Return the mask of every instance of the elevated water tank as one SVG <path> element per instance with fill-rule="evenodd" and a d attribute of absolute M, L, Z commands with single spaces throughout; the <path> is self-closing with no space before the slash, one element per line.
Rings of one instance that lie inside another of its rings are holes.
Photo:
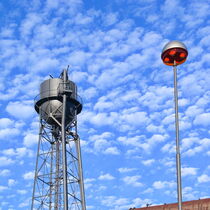
<path fill-rule="evenodd" d="M 81 112 L 82 108 L 82 104 L 80 99 L 77 94 L 77 88 L 75 83 L 69 80 L 68 80 L 64 83 L 63 79 L 61 78 L 51 78 L 41 83 L 40 88 L 40 94 L 36 97 L 35 102 L 35 109 L 48 124 L 52 125 L 56 125 L 59 124 L 55 121 L 61 122 L 62 118 L 62 113 L 63 107 L 62 103 L 63 99 L 63 96 L 64 92 L 67 96 L 66 115 L 66 122 L 67 124 L 71 122 L 74 118 L 75 116 Z"/>

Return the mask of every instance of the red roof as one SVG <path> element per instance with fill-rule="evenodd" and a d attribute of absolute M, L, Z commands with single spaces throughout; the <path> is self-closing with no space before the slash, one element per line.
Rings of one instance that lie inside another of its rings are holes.
<path fill-rule="evenodd" d="M 183 210 L 190 210 L 196 208 L 197 210 L 196 206 L 200 208 L 199 209 L 203 210 L 204 209 L 208 209 L 210 210 L 210 198 L 205 198 L 207 199 L 203 199 L 188 201 L 186 201 L 182 203 L 183 207 Z M 131 208 L 128 210 L 170 210 L 168 209 L 172 210 L 176 209 L 177 210 L 178 206 L 177 203 L 170 203 L 172 204 L 167 204 L 152 206 L 145 207 L 139 208 Z"/>

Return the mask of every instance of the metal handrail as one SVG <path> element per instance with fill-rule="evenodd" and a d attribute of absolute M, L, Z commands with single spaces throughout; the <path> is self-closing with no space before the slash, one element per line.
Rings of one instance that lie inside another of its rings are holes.
<path fill-rule="evenodd" d="M 58 89 L 52 89 L 50 90 L 44 91 L 39 94 L 34 98 L 34 102 L 35 104 L 40 100 L 46 98 L 55 97 L 60 95 L 58 93 L 56 94 L 51 95 L 50 93 L 55 91 Z M 81 104 L 83 104 L 82 98 L 77 94 L 73 94 L 74 97 L 73 98 L 70 94 L 70 98 L 75 99 Z M 43 95 L 46 94 L 46 97 L 41 98 L 41 95 Z M 50 94 L 47 94 L 48 93 Z"/>

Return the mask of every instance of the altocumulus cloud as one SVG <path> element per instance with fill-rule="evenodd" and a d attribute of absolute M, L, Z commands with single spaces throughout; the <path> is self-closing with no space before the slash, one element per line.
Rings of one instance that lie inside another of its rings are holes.
<path fill-rule="evenodd" d="M 27 119 L 33 116 L 35 112 L 34 111 L 33 105 L 33 101 L 18 101 L 14 102 L 9 102 L 9 103 L 6 108 L 6 111 L 11 115 L 17 118 L 18 119 Z"/>
<path fill-rule="evenodd" d="M 44 79 L 48 79 L 50 74 L 55 77 L 59 76 L 60 70 L 64 68 L 69 64 L 69 78 L 76 82 L 78 86 L 78 94 L 82 96 L 84 104 L 82 113 L 78 117 L 78 131 L 82 141 L 83 166 L 86 183 L 87 207 L 94 209 L 128 209 L 132 207 L 139 207 L 148 203 L 163 203 L 176 202 L 175 187 L 175 165 L 174 156 L 175 150 L 173 84 L 173 71 L 168 67 L 163 65 L 160 56 L 162 48 L 169 40 L 176 39 L 184 42 L 189 50 L 189 58 L 186 63 L 178 67 L 178 73 L 180 116 L 180 136 L 182 144 L 183 180 L 184 187 L 183 192 L 184 200 L 196 199 L 210 194 L 209 188 L 205 187 L 209 181 L 209 169 L 205 159 L 209 156 L 209 81 L 209 48 L 208 48 L 210 29 L 206 24 L 209 20 L 209 11 L 210 7 L 207 2 L 194 0 L 178 1 L 165 0 L 161 2 L 156 1 L 110 1 L 108 6 L 102 1 L 62 0 L 57 2 L 53 0 L 17 2 L 10 0 L 1 3 L 2 17 L 0 24 L 0 67 L 1 71 L 0 80 L 0 105 L 2 112 L 0 119 L 0 175 L 3 182 L 0 203 L 5 209 L 28 209 L 30 203 L 28 193 L 33 183 L 33 174 L 38 136 L 38 117 L 33 109 L 34 97 L 39 93 L 39 85 Z M 11 186 L 14 180 L 18 182 L 12 186 L 8 188 L 8 179 Z M 15 198 L 8 197 L 8 193 Z"/>

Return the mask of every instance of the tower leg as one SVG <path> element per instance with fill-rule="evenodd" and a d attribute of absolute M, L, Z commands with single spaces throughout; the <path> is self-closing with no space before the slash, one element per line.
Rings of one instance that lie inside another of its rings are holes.
<path fill-rule="evenodd" d="M 79 172 L 79 178 L 80 190 L 81 198 L 82 206 L 82 210 L 86 210 L 85 200 L 84 185 L 82 169 L 82 164 L 81 155 L 80 140 L 78 136 L 78 139 L 75 140 L 77 151 L 78 156 Z"/>

